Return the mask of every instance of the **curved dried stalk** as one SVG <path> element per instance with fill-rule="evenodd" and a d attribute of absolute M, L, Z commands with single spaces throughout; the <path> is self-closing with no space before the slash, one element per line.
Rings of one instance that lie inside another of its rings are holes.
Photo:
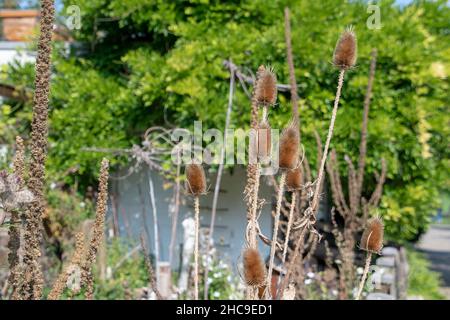
<path fill-rule="evenodd" d="M 366 279 L 369 271 L 371 260 L 372 254 L 371 252 L 367 252 L 367 253 L 364 270 L 363 273 L 359 286 L 358 291 L 356 295 L 355 300 L 360 300 L 361 294 L 363 290 Z"/>

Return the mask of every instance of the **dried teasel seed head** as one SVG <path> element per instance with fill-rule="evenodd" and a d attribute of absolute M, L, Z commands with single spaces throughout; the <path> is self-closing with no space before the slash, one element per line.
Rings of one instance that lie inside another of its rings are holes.
<path fill-rule="evenodd" d="M 263 122 L 258 125 L 257 134 L 257 148 L 258 160 L 263 161 L 269 158 L 270 158 L 271 152 L 271 130 L 270 126 L 267 122 Z"/>
<path fill-rule="evenodd" d="M 370 252 L 379 254 L 383 246 L 384 225 L 382 219 L 379 217 L 375 217 L 368 220 L 366 227 L 363 233 L 361 238 L 360 249 Z"/>
<path fill-rule="evenodd" d="M 201 164 L 188 164 L 185 171 L 186 177 L 186 189 L 188 193 L 194 196 L 205 194 L 207 189 L 206 179 L 204 170 Z"/>
<path fill-rule="evenodd" d="M 279 166 L 281 169 L 290 170 L 294 169 L 298 166 L 299 150 L 299 132 L 293 121 L 283 132 L 280 139 L 279 152 Z"/>
<path fill-rule="evenodd" d="M 261 65 L 258 70 L 256 86 L 255 91 L 255 97 L 258 103 L 264 105 L 271 105 L 275 104 L 277 96 L 277 89 L 276 84 L 277 80 L 272 68 L 267 68 Z"/>
<path fill-rule="evenodd" d="M 300 190 L 302 185 L 301 184 L 302 180 L 301 171 L 301 169 L 299 165 L 298 167 L 292 170 L 287 171 L 286 178 L 286 190 L 291 192 L 293 191 Z"/>
<path fill-rule="evenodd" d="M 266 270 L 265 265 L 257 249 L 250 248 L 246 248 L 243 254 L 244 277 L 245 283 L 249 286 L 260 287 L 264 285 L 266 276 Z"/>
<path fill-rule="evenodd" d="M 356 62 L 357 56 L 357 39 L 352 27 L 349 27 L 342 33 L 336 45 L 334 52 L 333 60 L 333 64 L 337 67 L 341 69 L 346 70 L 354 66 Z"/>

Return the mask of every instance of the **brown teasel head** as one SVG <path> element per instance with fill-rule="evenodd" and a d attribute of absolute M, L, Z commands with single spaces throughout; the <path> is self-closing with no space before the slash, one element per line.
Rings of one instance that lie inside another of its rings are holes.
<path fill-rule="evenodd" d="M 205 173 L 202 165 L 193 163 L 187 165 L 185 170 L 186 178 L 186 189 L 188 193 L 194 196 L 197 196 L 205 194 L 207 190 L 207 186 Z"/>
<path fill-rule="evenodd" d="M 279 152 L 279 168 L 286 170 L 290 170 L 294 169 L 298 166 L 299 150 L 299 143 L 300 145 L 299 136 L 299 132 L 293 121 L 283 132 L 280 139 Z"/>
<path fill-rule="evenodd" d="M 276 84 L 277 80 L 272 68 L 267 68 L 261 65 L 258 70 L 256 86 L 255 91 L 255 97 L 258 103 L 262 105 L 271 105 L 275 104 L 277 97 L 277 89 Z"/>
<path fill-rule="evenodd" d="M 258 160 L 263 161 L 269 158 L 270 158 L 271 152 L 271 130 L 270 125 L 266 122 L 262 122 L 258 125 L 257 136 L 257 150 Z"/>
<path fill-rule="evenodd" d="M 244 277 L 245 283 L 249 286 L 260 287 L 264 285 L 266 276 L 266 270 L 265 265 L 257 249 L 250 248 L 244 249 L 243 256 Z"/>
<path fill-rule="evenodd" d="M 351 26 L 342 33 L 336 45 L 334 52 L 333 60 L 333 64 L 340 69 L 346 70 L 354 66 L 356 62 L 357 56 L 357 41 L 356 36 Z"/>
<path fill-rule="evenodd" d="M 384 225 L 382 219 L 379 217 L 375 217 L 368 220 L 366 227 L 363 233 L 361 238 L 360 249 L 370 252 L 380 254 L 383 245 Z"/>
<path fill-rule="evenodd" d="M 288 170 L 286 176 L 286 190 L 290 192 L 296 191 L 301 189 L 302 183 L 301 167 L 299 165 L 298 167 L 292 170 Z"/>

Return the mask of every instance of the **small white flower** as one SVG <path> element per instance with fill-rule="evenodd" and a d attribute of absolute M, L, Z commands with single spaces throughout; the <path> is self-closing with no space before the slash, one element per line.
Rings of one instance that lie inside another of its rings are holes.
<path fill-rule="evenodd" d="M 307 279 L 303 282 L 307 285 L 308 285 L 312 283 L 312 280 L 311 279 Z"/>
<path fill-rule="evenodd" d="M 53 181 L 50 185 L 50 189 L 52 189 L 52 190 L 56 188 L 57 186 L 58 185 L 54 182 Z"/>
<path fill-rule="evenodd" d="M 86 207 L 86 203 L 84 202 L 80 202 L 80 206 L 81 208 L 85 208 Z"/>
<path fill-rule="evenodd" d="M 363 272 L 363 268 L 362 267 L 358 267 L 357 270 L 357 274 L 361 275 Z"/>
<path fill-rule="evenodd" d="M 315 276 L 316 275 L 312 272 L 308 272 L 307 275 L 309 278 L 314 278 Z"/>
<path fill-rule="evenodd" d="M 334 289 L 331 291 L 332 295 L 337 296 L 338 295 L 338 291 Z"/>
<path fill-rule="evenodd" d="M 216 290 L 213 294 L 213 297 L 217 298 L 220 297 L 220 293 L 217 291 Z"/>

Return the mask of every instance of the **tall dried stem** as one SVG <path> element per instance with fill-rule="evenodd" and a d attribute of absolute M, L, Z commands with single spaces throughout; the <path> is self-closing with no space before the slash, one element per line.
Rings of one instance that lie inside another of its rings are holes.
<path fill-rule="evenodd" d="M 96 211 L 96 215 L 89 247 L 86 253 L 86 258 L 82 268 L 82 283 L 85 285 L 86 289 L 85 295 L 87 300 L 91 300 L 93 297 L 93 282 L 92 267 L 96 260 L 96 256 L 103 238 L 105 219 L 107 209 L 108 189 L 109 163 L 107 159 L 102 159 L 99 181 L 99 188 Z"/>
<path fill-rule="evenodd" d="M 355 300 L 360 300 L 361 294 L 363 290 L 365 282 L 366 281 L 370 266 L 372 254 L 371 252 L 367 252 L 367 253 L 364 270 L 363 273 L 358 289 Z"/>
<path fill-rule="evenodd" d="M 199 216 L 200 212 L 199 203 L 199 197 L 195 196 L 194 200 L 195 220 L 195 232 L 194 253 L 194 299 L 198 301 L 198 295 L 199 279 L 198 275 L 199 265 Z"/>
<path fill-rule="evenodd" d="M 276 244 L 278 236 L 279 223 L 280 219 L 280 214 L 282 202 L 284 191 L 286 176 L 286 172 L 283 172 L 281 176 L 280 181 L 277 199 L 277 203 L 276 208 L 273 232 L 271 247 L 268 272 L 267 279 L 267 289 L 266 293 L 269 297 L 271 294 L 271 285 L 272 281 L 271 280 L 273 268 L 275 254 L 276 248 Z"/>
<path fill-rule="evenodd" d="M 295 190 L 293 193 L 292 191 L 292 196 L 289 214 L 287 227 L 285 236 L 285 240 L 284 245 L 282 257 L 282 265 L 284 265 L 286 260 L 286 257 L 288 249 L 290 233 L 292 227 L 293 221 L 293 217 L 295 209 L 297 192 Z"/>
<path fill-rule="evenodd" d="M 141 234 L 140 239 L 141 244 L 141 248 L 143 252 L 146 266 L 147 270 L 148 278 L 152 291 L 155 293 L 157 300 L 163 300 L 163 299 L 158 289 L 155 275 L 154 274 L 153 268 L 149 257 L 148 250 L 145 240 L 145 238 L 143 234 Z"/>
<path fill-rule="evenodd" d="M 48 123 L 48 109 L 50 86 L 51 64 L 51 53 L 52 49 L 51 45 L 54 16 L 54 5 L 53 0 L 41 0 L 40 28 L 40 32 L 37 49 L 34 102 L 33 113 L 33 118 L 31 126 L 31 151 L 30 174 L 28 185 L 29 190 L 34 194 L 35 200 L 29 205 L 27 214 L 25 236 L 25 250 L 24 259 L 26 280 L 23 287 L 24 298 L 29 299 L 40 299 L 42 296 L 42 292 L 44 281 L 42 271 L 39 262 L 40 255 L 41 231 L 41 220 L 45 210 L 44 188 L 45 170 L 45 164 L 47 151 Z"/>

